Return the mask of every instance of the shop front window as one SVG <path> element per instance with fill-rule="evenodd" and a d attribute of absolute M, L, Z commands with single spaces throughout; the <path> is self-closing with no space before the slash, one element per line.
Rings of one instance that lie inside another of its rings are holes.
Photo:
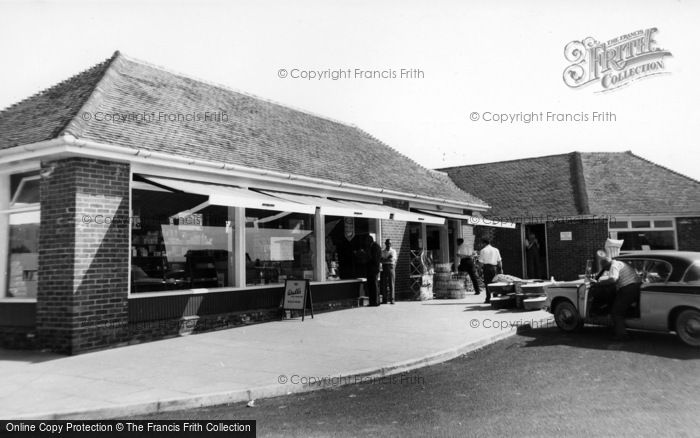
<path fill-rule="evenodd" d="M 153 190 L 133 190 L 132 201 L 131 289 L 133 293 L 233 286 L 234 226 L 227 207 L 210 206 L 199 210 L 195 208 L 207 199 L 200 195 Z"/>
<path fill-rule="evenodd" d="M 10 176 L 10 201 L 8 218 L 8 255 L 7 262 L 6 293 L 5 298 L 36 298 L 38 281 L 38 248 L 40 221 L 39 182 L 40 178 L 38 172 L 29 172 Z"/>
<path fill-rule="evenodd" d="M 246 209 L 245 217 L 246 285 L 275 284 L 283 283 L 287 279 L 307 279 L 312 280 L 314 276 L 314 257 L 315 249 L 314 216 L 307 214 L 254 209 Z"/>

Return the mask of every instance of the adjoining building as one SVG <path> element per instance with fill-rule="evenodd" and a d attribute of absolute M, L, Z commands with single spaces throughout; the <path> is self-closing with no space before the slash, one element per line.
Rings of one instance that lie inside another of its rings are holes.
<path fill-rule="evenodd" d="M 443 169 L 456 184 L 487 202 L 492 208 L 487 214 L 497 220 L 505 220 L 517 223 L 516 229 L 476 229 L 477 236 L 485 233 L 493 237 L 502 254 L 506 271 L 517 276 L 564 279 L 573 279 L 585 272 L 587 259 L 592 259 L 597 249 L 602 248 L 608 238 L 625 241 L 620 251 L 661 250 L 681 250 L 700 251 L 700 182 L 654 163 L 627 151 L 618 153 L 573 153 L 508 161 L 453 167 Z M 526 252 L 526 238 L 530 232 L 534 233 L 540 246 L 539 259 L 533 263 L 535 252 Z"/>
<path fill-rule="evenodd" d="M 457 187 L 444 173 L 428 170 L 356 127 L 181 75 L 116 53 L 110 59 L 0 112 L 0 340 L 4 346 L 45 348 L 68 354 L 176 335 L 190 328 L 201 331 L 278 318 L 284 279 L 309 279 L 316 312 L 357 306 L 365 275 L 361 251 L 367 235 L 392 240 L 398 252 L 397 298 L 414 299 L 409 269 L 412 251 L 431 250 L 436 260 L 450 260 L 456 238 L 467 235 L 489 205 Z"/>

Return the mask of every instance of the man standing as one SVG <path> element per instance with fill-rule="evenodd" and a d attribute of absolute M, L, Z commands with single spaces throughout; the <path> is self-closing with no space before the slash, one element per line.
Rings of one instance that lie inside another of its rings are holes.
<path fill-rule="evenodd" d="M 526 239 L 526 247 L 525 249 L 527 261 L 527 275 L 529 279 L 535 279 L 540 278 L 540 245 L 535 234 L 530 230 Z"/>
<path fill-rule="evenodd" d="M 479 295 L 480 291 L 474 263 L 471 253 L 463 238 L 458 238 L 456 242 L 458 246 L 456 253 L 457 259 L 458 272 L 468 274 L 474 287 L 475 295 Z"/>
<path fill-rule="evenodd" d="M 381 277 L 381 289 L 383 296 L 383 302 L 384 304 L 388 303 L 393 304 L 395 303 L 395 267 L 397 259 L 397 251 L 391 247 L 391 240 L 386 238 L 385 247 L 381 254 L 381 262 L 382 266 Z"/>
<path fill-rule="evenodd" d="M 367 250 L 368 254 L 367 273 L 367 284 L 370 306 L 380 306 L 379 295 L 379 291 L 378 278 L 380 270 L 381 254 L 382 251 L 380 246 L 376 243 L 371 235 L 367 235 Z"/>
<path fill-rule="evenodd" d="M 608 256 L 601 261 L 601 270 L 596 277 L 597 282 L 604 272 L 608 270 L 608 278 L 597 283 L 601 285 L 610 284 L 615 284 L 616 290 L 615 298 L 612 306 L 611 313 L 614 325 L 614 339 L 620 341 L 627 341 L 627 336 L 625 322 L 625 318 L 627 310 L 633 302 L 637 301 L 640 295 L 641 281 L 633 267 L 621 261 L 613 260 Z"/>
<path fill-rule="evenodd" d="M 490 245 L 490 238 L 482 238 L 483 246 L 479 253 L 479 261 L 482 265 L 484 281 L 486 288 L 486 298 L 485 303 L 490 303 L 490 293 L 487 285 L 491 283 L 498 272 L 503 272 L 501 255 L 498 249 Z"/>

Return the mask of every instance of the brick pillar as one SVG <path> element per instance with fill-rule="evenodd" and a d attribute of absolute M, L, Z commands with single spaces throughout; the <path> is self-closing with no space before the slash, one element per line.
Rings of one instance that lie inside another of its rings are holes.
<path fill-rule="evenodd" d="M 382 220 L 381 224 L 382 234 L 382 239 L 391 239 L 393 248 L 397 251 L 397 263 L 395 269 L 396 278 L 395 285 L 395 296 L 397 300 L 413 299 L 413 293 L 410 287 L 410 245 L 408 229 L 408 222 L 389 220 Z M 379 243 L 384 249 L 384 241 Z"/>
<path fill-rule="evenodd" d="M 42 176 L 40 188 L 41 208 L 41 219 L 39 243 L 39 262 L 36 324 L 39 346 L 61 353 L 72 354 L 117 344 L 126 340 L 128 317 L 128 272 L 130 252 L 129 231 L 129 165 L 82 158 L 69 158 L 42 164 Z"/>

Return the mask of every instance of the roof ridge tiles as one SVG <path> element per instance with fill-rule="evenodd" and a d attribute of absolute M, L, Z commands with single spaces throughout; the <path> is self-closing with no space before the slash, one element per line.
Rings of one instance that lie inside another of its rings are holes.
<path fill-rule="evenodd" d="M 116 50 L 111 58 L 103 62 L 107 64 L 101 75 L 100 79 L 95 83 L 90 94 L 86 98 L 82 105 L 73 116 L 60 131 L 58 136 L 69 134 L 80 139 L 80 132 L 87 121 L 78 115 L 88 112 L 87 113 L 95 114 L 94 109 L 99 103 L 96 98 L 103 90 L 107 84 L 108 79 L 112 70 L 112 66 L 117 62 L 121 55 L 120 51 Z M 94 111 L 89 111 L 91 109 Z"/>
<path fill-rule="evenodd" d="M 543 156 L 533 157 L 528 157 L 515 159 L 495 161 L 482 163 L 468 164 L 460 165 L 438 168 L 438 170 L 442 170 L 455 169 L 465 167 L 488 166 L 490 165 L 508 163 L 527 161 L 537 160 L 547 158 L 567 156 L 572 152 L 567 153 L 557 154 L 552 154 Z"/>
<path fill-rule="evenodd" d="M 689 180 L 697 184 L 700 184 L 700 181 L 696 180 L 691 177 L 669 168 L 649 160 L 645 158 L 635 154 L 630 150 L 623 152 L 641 160 L 645 162 L 653 165 L 662 169 L 670 172 L 681 177 Z"/>
<path fill-rule="evenodd" d="M 352 123 L 343 121 L 314 112 L 310 110 L 301 108 L 264 97 L 248 92 L 223 84 L 188 74 L 171 68 L 135 58 L 122 52 L 117 51 L 122 58 L 128 61 L 158 70 L 190 80 L 221 89 L 226 91 L 235 93 L 277 106 L 296 111 L 334 123 L 352 128 L 359 129 L 356 125 Z"/>
<path fill-rule="evenodd" d="M 528 157 L 506 160 L 487 162 L 483 163 L 467 164 L 445 167 L 439 168 L 436 170 L 448 170 L 461 168 L 465 167 L 488 166 L 496 164 L 513 163 L 518 162 L 531 161 L 557 157 L 563 157 L 568 156 L 574 153 L 578 153 L 582 155 L 597 154 L 621 154 L 630 151 L 615 152 L 611 151 L 597 152 L 588 152 L 573 151 L 565 153 L 554 154 L 532 157 Z"/>
<path fill-rule="evenodd" d="M 410 157 L 402 153 L 387 143 L 361 128 L 361 127 L 354 126 L 353 128 L 358 130 L 359 132 L 373 140 L 390 149 L 394 152 L 401 155 L 414 164 L 420 168 L 428 171 L 432 170 L 420 164 L 416 161 Z"/>
<path fill-rule="evenodd" d="M 103 61 L 93 65 L 61 81 L 39 91 L 4 108 L 0 108 L 0 116 L 3 113 L 13 109 L 31 100 L 41 96 L 66 84 L 93 70 L 97 69 L 101 66 L 107 66 L 118 52 L 118 50 L 112 57 L 108 58 Z"/>

